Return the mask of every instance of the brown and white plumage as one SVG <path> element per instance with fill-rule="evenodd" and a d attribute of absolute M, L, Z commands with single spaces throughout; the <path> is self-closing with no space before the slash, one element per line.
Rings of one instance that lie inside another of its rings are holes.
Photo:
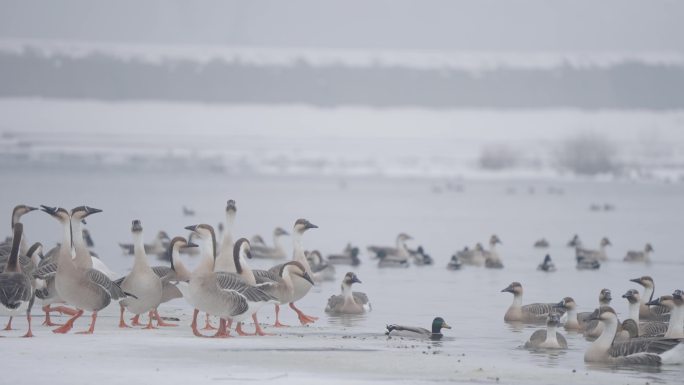
<path fill-rule="evenodd" d="M 560 317 L 558 313 L 550 313 L 547 317 L 547 328 L 538 330 L 533 333 L 525 344 L 525 348 L 534 349 L 567 349 L 568 345 L 564 336 L 556 331 L 560 323 Z"/>
<path fill-rule="evenodd" d="M 18 262 L 18 255 L 20 250 L 23 231 L 23 225 L 20 223 L 16 223 L 13 228 L 13 235 L 12 244 L 8 258 L 3 270 L 0 274 L 0 315 L 11 316 L 20 315 L 22 312 L 26 314 L 28 325 L 28 330 L 24 337 L 32 337 L 31 324 L 31 317 L 30 313 L 34 300 L 33 286 L 30 277 L 23 273 Z"/>
<path fill-rule="evenodd" d="M 640 262 L 651 263 L 650 255 L 654 250 L 651 244 L 647 243 L 643 251 L 636 251 L 632 250 L 628 251 L 622 261 L 629 262 Z"/>
<path fill-rule="evenodd" d="M 340 314 L 361 314 L 371 310 L 370 303 L 366 294 L 361 292 L 352 292 L 352 285 L 355 283 L 361 283 L 356 274 L 352 272 L 348 272 L 345 276 L 341 285 L 342 294 L 338 295 L 334 295 L 329 298 L 325 310 L 327 313 Z"/>
<path fill-rule="evenodd" d="M 641 285 L 644 289 L 643 294 L 641 295 L 639 312 L 640 318 L 644 320 L 665 321 L 669 321 L 669 309 L 665 306 L 649 306 L 645 304 L 652 301 L 654 296 L 655 286 L 653 278 L 649 276 L 643 276 L 638 278 L 630 279 L 630 281 Z"/>
<path fill-rule="evenodd" d="M 500 291 L 512 293 L 514 297 L 513 302 L 507 311 L 504 317 L 504 321 L 509 322 L 540 323 L 546 322 L 548 314 L 552 312 L 557 312 L 564 313 L 564 310 L 556 307 L 557 303 L 535 303 L 526 305 L 522 305 L 522 298 L 523 290 L 522 285 L 518 282 L 513 282 L 507 287 Z"/>

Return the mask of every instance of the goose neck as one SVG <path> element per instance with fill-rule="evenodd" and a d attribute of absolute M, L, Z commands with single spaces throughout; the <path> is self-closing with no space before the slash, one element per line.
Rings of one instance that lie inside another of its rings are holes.
<path fill-rule="evenodd" d="M 684 338 L 684 305 L 677 305 L 671 312 L 670 319 L 668 324 L 668 328 L 665 335 L 666 338 Z"/>

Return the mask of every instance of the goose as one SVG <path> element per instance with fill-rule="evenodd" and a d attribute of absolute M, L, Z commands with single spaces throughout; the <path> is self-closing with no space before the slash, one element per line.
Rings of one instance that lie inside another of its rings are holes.
<path fill-rule="evenodd" d="M 546 254 L 542 263 L 537 266 L 537 270 L 548 272 L 555 272 L 556 270 L 555 264 L 553 263 L 549 254 Z"/>
<path fill-rule="evenodd" d="M 411 236 L 405 233 L 399 233 L 396 239 L 396 247 L 378 246 L 369 246 L 366 248 L 378 258 L 382 258 L 387 257 L 399 260 L 407 260 L 410 256 L 406 241 L 413 239 Z"/>
<path fill-rule="evenodd" d="M 408 259 L 400 259 L 386 255 L 383 251 L 380 251 L 377 257 L 379 260 L 377 266 L 380 268 L 408 268 L 410 265 Z"/>
<path fill-rule="evenodd" d="M 49 207 L 42 205 L 42 210 L 52 216 L 62 225 L 64 237 L 59 252 L 57 269 L 55 275 L 55 286 L 58 296 L 68 304 L 76 308 L 77 312 L 62 326 L 52 331 L 56 333 L 66 333 L 72 329 L 75 321 L 87 310 L 92 311 L 92 321 L 89 329 L 80 334 L 93 334 L 98 311 L 108 306 L 112 299 L 116 300 L 127 297 L 134 297 L 134 295 L 124 292 L 118 285 L 113 282 L 103 273 L 96 269 L 79 267 L 72 258 L 71 250 L 72 246 L 71 220 L 69 212 L 62 208 Z M 87 216 L 102 211 L 98 209 L 87 208 Z"/>
<path fill-rule="evenodd" d="M 514 296 L 513 302 L 505 314 L 504 318 L 504 322 L 544 323 L 547 319 L 548 314 L 554 311 L 556 303 L 535 303 L 526 305 L 522 305 L 522 298 L 523 290 L 522 285 L 518 282 L 513 282 L 500 292 L 511 292 Z M 562 310 L 561 314 L 565 312 Z"/>
<path fill-rule="evenodd" d="M 446 323 L 442 317 L 437 317 L 433 319 L 431 331 L 421 327 L 409 326 L 405 326 L 393 324 L 387 325 L 385 334 L 390 337 L 406 337 L 420 339 L 427 339 L 438 340 L 443 337 L 441 330 L 445 328 L 450 329 L 452 328 Z"/>
<path fill-rule="evenodd" d="M 538 330 L 533 333 L 523 347 L 530 349 L 567 349 L 568 347 L 566 339 L 563 335 L 556 331 L 560 323 L 560 316 L 556 313 L 550 313 L 547 317 L 547 328 Z"/>
<path fill-rule="evenodd" d="M 584 331 L 587 325 L 587 321 L 588 317 L 583 313 L 578 314 L 577 309 L 577 305 L 572 297 L 564 297 L 555 307 L 559 308 L 565 311 L 566 316 L 566 320 L 564 325 L 564 329 L 570 331 Z M 589 315 L 592 313 L 588 313 Z"/>
<path fill-rule="evenodd" d="M 605 237 L 600 240 L 600 246 L 599 250 L 586 249 L 579 246 L 576 247 L 576 258 L 578 259 L 602 261 L 607 261 L 608 259 L 605 249 L 608 246 L 612 245 L 608 238 Z"/>
<path fill-rule="evenodd" d="M 23 230 L 23 224 L 19 222 L 14 224 L 13 229 L 13 239 L 9 257 L 0 276 L 0 314 L 11 317 L 25 313 L 27 318 L 28 330 L 24 337 L 33 337 L 31 326 L 31 310 L 34 300 L 33 286 L 30 278 L 22 272 L 20 264 L 18 262 L 18 257 L 21 246 Z"/>
<path fill-rule="evenodd" d="M 548 248 L 550 245 L 548 241 L 544 238 L 543 238 L 536 241 L 533 246 L 536 248 Z"/>
<path fill-rule="evenodd" d="M 329 264 L 336 265 L 345 265 L 358 266 L 361 262 L 359 258 L 359 253 L 360 251 L 358 247 L 354 247 L 350 244 L 347 245 L 341 254 L 332 254 L 327 256 L 326 258 Z"/>
<path fill-rule="evenodd" d="M 290 261 L 275 266 L 267 270 L 253 270 L 254 275 L 257 282 L 257 286 L 264 291 L 277 299 L 279 303 L 275 308 L 275 313 L 276 317 L 274 327 L 283 327 L 288 326 L 281 323 L 279 319 L 279 306 L 294 301 L 294 289 L 292 280 L 292 276 L 296 275 L 308 281 L 313 285 L 314 282 L 311 276 L 306 272 L 306 268 L 299 261 Z"/>
<path fill-rule="evenodd" d="M 335 278 L 335 267 L 329 264 L 322 258 L 321 254 L 318 250 L 314 250 L 310 252 L 305 252 L 306 257 L 312 271 L 313 275 L 314 282 L 333 281 Z"/>
<path fill-rule="evenodd" d="M 574 248 L 581 247 L 582 245 L 582 243 L 578 235 L 576 234 L 575 234 L 570 241 L 567 242 L 567 246 L 570 247 Z"/>
<path fill-rule="evenodd" d="M 293 260 L 300 262 L 305 268 L 308 275 L 312 277 L 312 271 L 306 259 L 302 242 L 302 237 L 307 230 L 319 227 L 304 219 L 297 219 L 293 227 L 293 237 L 294 251 Z M 295 306 L 295 302 L 304 297 L 310 290 L 312 286 L 309 281 L 295 274 L 296 275 L 291 275 L 293 284 L 293 300 L 289 304 L 290 308 L 297 313 L 299 320 L 302 325 L 315 322 L 319 317 L 308 316 Z"/>
<path fill-rule="evenodd" d="M 657 305 L 666 306 L 671 309 L 670 314 L 670 321 L 667 325 L 667 329 L 663 332 L 662 330 L 654 330 L 650 331 L 653 336 L 663 336 L 666 338 L 684 338 L 684 293 L 680 290 L 676 290 L 670 295 L 665 295 L 648 302 L 650 305 Z"/>
<path fill-rule="evenodd" d="M 152 270 L 162 282 L 162 292 L 161 303 L 165 303 L 173 299 L 182 298 L 182 293 L 172 282 L 176 282 L 181 281 L 188 282 L 190 278 L 191 273 L 184 265 L 180 259 L 180 250 L 186 248 L 196 248 L 198 245 L 188 242 L 185 238 L 177 236 L 173 238 L 170 243 L 167 252 L 170 255 L 166 258 L 170 261 L 171 266 L 153 266 Z M 162 317 L 158 314 L 158 309 L 154 309 L 154 316 L 157 321 L 157 326 L 177 326 L 177 325 L 164 322 Z"/>
<path fill-rule="evenodd" d="M 579 270 L 595 270 L 599 269 L 601 265 L 599 261 L 594 259 L 586 258 L 583 256 L 576 256 L 576 269 Z"/>
<path fill-rule="evenodd" d="M 490 246 L 489 250 L 482 251 L 485 259 L 485 267 L 490 268 L 503 268 L 503 265 L 501 261 L 498 253 L 496 250 L 496 243 L 500 244 L 502 243 L 498 236 L 494 234 L 490 237 L 489 246 Z"/>
<path fill-rule="evenodd" d="M 593 313 L 591 318 L 599 320 L 604 326 L 603 333 L 589 347 L 584 355 L 584 361 L 590 363 L 606 363 L 620 365 L 645 365 L 658 366 L 666 364 L 684 364 L 684 340 L 675 338 L 637 338 L 622 342 L 614 342 L 619 323 L 615 312 L 610 306 L 602 306 Z"/>
<path fill-rule="evenodd" d="M 457 253 L 456 253 L 452 255 L 450 260 L 447 265 L 447 269 L 450 270 L 459 270 L 461 269 L 463 264 L 459 258 Z"/>
<path fill-rule="evenodd" d="M 124 322 L 124 314 L 126 310 L 136 315 L 148 313 L 148 323 L 145 329 L 155 329 L 152 323 L 154 312 L 161 302 L 162 296 L 162 279 L 167 279 L 158 277 L 149 265 L 143 242 L 143 228 L 140 220 L 132 220 L 131 230 L 134 240 L 134 266 L 128 275 L 120 279 L 116 282 L 124 291 L 134 293 L 137 298 L 125 298 L 120 301 L 120 317 L 119 328 L 126 328 L 130 327 Z"/>
<path fill-rule="evenodd" d="M 338 314 L 361 314 L 371 310 L 371 306 L 366 294 L 361 292 L 352 292 L 352 285 L 355 283 L 362 283 L 354 272 L 348 272 L 345 276 L 341 285 L 342 294 L 330 296 L 324 312 Z"/>
<path fill-rule="evenodd" d="M 183 255 L 195 256 L 200 254 L 201 252 L 199 247 L 186 247 L 179 249 L 179 253 Z M 193 232 L 189 232 L 187 239 L 187 244 L 196 244 L 196 240 L 197 236 Z M 169 261 L 167 259 L 171 257 L 167 252 L 161 259 Z"/>
<path fill-rule="evenodd" d="M 235 200 L 229 199 L 227 203 L 225 211 L 226 219 L 226 224 L 219 253 L 216 259 L 214 270 L 218 272 L 236 272 L 233 253 L 234 242 L 233 235 L 232 236 L 237 210 Z"/>
<path fill-rule="evenodd" d="M 431 256 L 425 252 L 423 246 L 418 246 L 418 248 L 414 250 L 409 250 L 409 254 L 413 259 L 414 264 L 419 266 L 426 265 L 430 265 L 434 262 Z"/>
<path fill-rule="evenodd" d="M 226 324 L 226 319 L 240 322 L 251 316 L 263 306 L 268 303 L 277 303 L 277 299 L 261 290 L 247 283 L 239 274 L 213 271 L 217 254 L 216 249 L 216 237 L 213 227 L 207 224 L 186 226 L 186 229 L 195 232 L 202 241 L 204 259 L 191 275 L 189 283 L 179 282 L 178 286 L 184 297 L 195 308 L 191 327 L 195 336 L 204 337 L 197 329 L 197 314 L 201 311 L 220 317 L 220 326 L 217 332 L 211 337 L 230 337 Z M 241 240 L 235 244 L 238 253 L 249 253 L 249 242 Z"/>
<path fill-rule="evenodd" d="M 272 248 L 266 245 L 261 238 L 261 242 L 255 242 L 252 248 L 252 254 L 253 258 L 272 259 L 284 259 L 287 257 L 287 253 L 283 243 L 283 237 L 290 235 L 287 231 L 279 227 L 276 227 L 273 232 L 273 241 L 274 247 Z M 262 237 L 254 236 L 260 238 Z"/>
<path fill-rule="evenodd" d="M 483 266 L 485 263 L 484 249 L 481 243 L 477 243 L 472 250 L 465 246 L 464 249 L 453 254 L 458 257 L 460 261 L 464 264 L 478 266 Z"/>
<path fill-rule="evenodd" d="M 63 306 L 64 302 L 58 295 L 55 285 L 55 274 L 57 270 L 57 263 L 53 258 L 42 254 L 43 245 L 38 242 L 33 245 L 29 250 L 29 255 L 37 255 L 40 259 L 33 276 L 36 280 L 36 289 L 35 294 L 37 298 L 41 300 L 42 304 L 42 311 L 45 312 L 45 319 L 42 325 L 49 326 L 62 326 L 62 324 L 53 323 L 50 316 L 51 312 L 56 312 L 73 316 L 77 313 L 76 310 Z M 55 304 L 60 304 L 57 306 L 50 306 Z"/>
<path fill-rule="evenodd" d="M 583 325 L 584 323 L 584 337 L 592 340 L 599 337 L 603 330 L 603 324 L 596 320 L 590 320 L 592 312 L 584 312 L 579 314 L 578 313 L 578 318 Z M 598 302 L 598 306 L 609 306 L 612 300 L 612 292 L 608 288 L 604 288 L 599 292 Z"/>
<path fill-rule="evenodd" d="M 20 223 L 21 217 L 26 214 L 33 211 L 37 210 L 38 208 L 30 206 L 21 204 L 17 205 L 13 208 L 11 219 L 11 231 L 13 231 L 15 224 Z M 0 244 L 0 264 L 5 265 L 7 259 L 11 253 L 12 241 L 13 240 L 9 239 L 4 242 Z M 28 248 L 28 241 L 24 235 L 21 240 L 19 252 L 19 256 L 26 255 Z"/>
<path fill-rule="evenodd" d="M 644 322 L 640 322 L 639 316 L 640 304 L 640 296 L 638 291 L 634 289 L 630 289 L 621 297 L 627 299 L 628 303 L 629 319 L 636 323 L 638 332 L 638 336 L 654 336 L 658 334 L 664 334 L 668 324 L 665 322 L 656 321 Z M 662 305 L 665 306 L 665 303 L 670 303 L 672 299 L 671 296 L 667 296 L 669 301 L 663 302 Z M 659 301 L 657 304 L 661 305 Z"/>
<path fill-rule="evenodd" d="M 161 256 L 163 258 L 168 247 L 168 242 L 170 241 L 170 237 L 168 235 L 165 231 L 159 231 L 156 236 L 153 243 L 144 245 L 144 250 L 146 254 Z M 135 251 L 134 252 L 135 246 L 131 243 L 119 243 L 119 247 L 120 246 L 124 255 L 134 255 Z"/>
<path fill-rule="evenodd" d="M 649 263 L 651 262 L 650 258 L 650 254 L 654 251 L 650 243 L 647 243 L 643 251 L 628 251 L 623 260 L 623 261 L 628 262 L 642 262 Z"/>
<path fill-rule="evenodd" d="M 655 286 L 653 278 L 649 276 L 643 276 L 638 278 L 630 279 L 630 281 L 641 285 L 644 289 L 643 293 L 641 297 L 639 313 L 641 319 L 648 320 L 667 321 L 669 318 L 669 309 L 664 306 L 647 306 L 646 303 L 653 300 Z"/>

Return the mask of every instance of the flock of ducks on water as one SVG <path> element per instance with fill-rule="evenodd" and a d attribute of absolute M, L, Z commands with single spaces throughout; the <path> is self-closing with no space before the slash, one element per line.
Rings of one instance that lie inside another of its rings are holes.
<path fill-rule="evenodd" d="M 294 304 L 303 298 L 317 281 L 334 279 L 334 265 L 359 265 L 359 249 L 348 244 L 343 253 L 323 258 L 318 251 L 305 251 L 302 240 L 304 233 L 318 227 L 305 219 L 296 220 L 292 229 L 294 251 L 292 260 L 277 264 L 267 270 L 251 269 L 247 260 L 253 258 L 283 259 L 287 254 L 281 238 L 290 233 L 277 227 L 273 234 L 274 247 L 267 246 L 260 237 L 233 239 L 233 227 L 237 210 L 234 200 L 228 200 L 226 207 L 226 227 L 219 227 L 220 239 L 211 225 L 198 224 L 185 227 L 192 236 L 171 238 L 161 231 L 150 245 L 144 242 L 142 222 L 133 220 L 131 230 L 133 244 L 120 244 L 123 252 L 134 256 L 133 267 L 127 275 L 118 278 L 90 249 L 92 239 L 82 226 L 87 218 L 102 211 L 85 205 L 69 210 L 41 205 L 42 210 L 59 224 L 63 242 L 45 252 L 41 243 L 28 244 L 21 217 L 37 208 L 24 205 L 15 206 L 12 215 L 12 237 L 0 245 L 0 314 L 11 317 L 5 330 L 11 330 L 12 317 L 23 314 L 27 316 L 28 330 L 23 337 L 32 337 L 31 308 L 38 299 L 45 314 L 44 325 L 57 326 L 53 333 L 67 333 L 87 310 L 91 316 L 90 328 L 80 333 L 93 334 L 98 312 L 117 300 L 120 307 L 119 328 L 130 328 L 125 319 L 125 313 L 133 314 L 132 325 L 152 329 L 162 326 L 177 326 L 164 321 L 157 310 L 160 304 L 183 297 L 194 309 L 191 327 L 194 336 L 205 337 L 199 330 L 199 312 L 206 313 L 204 329 L 217 330 L 211 337 L 229 337 L 234 323 L 237 335 L 247 335 L 241 324 L 251 319 L 255 327 L 254 335 L 268 335 L 258 322 L 258 312 L 265 306 L 275 306 L 275 327 L 282 327 L 279 316 L 281 306 L 288 305 L 297 315 L 302 326 L 314 322 L 318 318 L 305 314 Z M 503 317 L 506 322 L 531 323 L 546 323 L 546 328 L 533 333 L 525 347 L 539 349 L 565 349 L 569 345 L 558 329 L 581 333 L 594 341 L 585 354 L 585 361 L 653 365 L 681 363 L 684 358 L 684 292 L 676 290 L 670 295 L 653 298 L 655 286 L 652 277 L 645 276 L 630 280 L 644 287 L 643 295 L 633 288 L 621 296 L 628 301 L 629 317 L 620 323 L 611 305 L 611 290 L 600 290 L 598 308 L 592 312 L 578 312 L 574 298 L 566 297 L 559 302 L 522 305 L 522 284 L 514 282 L 501 291 L 513 293 L 513 302 Z M 380 267 L 405 267 L 410 263 L 421 265 L 434 263 L 421 246 L 412 251 L 406 243 L 412 237 L 401 232 L 394 247 L 369 246 L 368 251 L 374 254 Z M 359 314 L 372 310 L 366 293 L 353 291 L 351 286 L 362 281 L 352 271 L 343 277 L 340 294 L 329 297 L 325 312 L 333 314 Z M 463 264 L 496 268 L 504 267 L 495 247 L 502 241 L 492 234 L 487 251 L 479 244 L 472 250 L 466 248 L 456 253 L 449 263 L 448 269 L 458 269 Z M 413 326 L 387 325 L 386 335 L 438 339 L 442 337 L 442 329 L 451 327 L 440 317 L 435 317 L 430 330 Z M 602 262 L 607 259 L 605 248 L 611 242 L 606 238 L 602 239 L 599 250 L 584 249 L 576 235 L 567 245 L 575 248 L 578 260 Z M 648 243 L 643 252 L 631 251 L 625 257 L 625 261 L 648 261 L 653 248 Z M 183 263 L 181 254 L 201 254 L 202 260 L 192 272 Z M 54 324 L 49 316 L 53 311 L 71 316 L 63 325 Z M 147 254 L 153 254 L 169 262 L 170 266 L 150 266 Z M 551 261 L 548 254 L 539 269 L 551 272 Z M 210 325 L 210 315 L 220 318 L 218 329 Z M 540 240 L 534 246 L 548 248 L 548 242 Z M 140 324 L 140 315 L 147 315 L 147 325 Z"/>

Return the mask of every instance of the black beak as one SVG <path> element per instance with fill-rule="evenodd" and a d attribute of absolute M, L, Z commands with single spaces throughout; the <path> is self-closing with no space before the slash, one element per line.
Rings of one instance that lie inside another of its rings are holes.
<path fill-rule="evenodd" d="M 192 225 L 184 227 L 184 229 L 191 231 L 196 232 L 197 226 L 198 225 Z"/>
<path fill-rule="evenodd" d="M 633 278 L 635 279 L 630 279 L 630 281 L 638 284 L 641 284 L 641 279 L 639 278 Z"/>
<path fill-rule="evenodd" d="M 99 213 L 103 211 L 100 209 L 90 207 L 86 206 L 86 213 L 89 215 Z"/>
<path fill-rule="evenodd" d="M 308 273 L 305 272 L 305 273 L 301 276 L 313 285 L 315 285 L 315 284 L 311 277 Z"/>
<path fill-rule="evenodd" d="M 41 205 L 41 210 L 49 214 L 54 216 L 56 214 L 57 208 L 55 207 L 50 207 L 45 205 Z"/>
<path fill-rule="evenodd" d="M 191 248 L 198 247 L 198 245 L 194 243 L 190 242 L 189 242 L 182 248 Z"/>
<path fill-rule="evenodd" d="M 361 279 L 360 281 L 355 275 L 352 279 L 352 283 L 362 283 Z"/>
<path fill-rule="evenodd" d="M 308 222 L 305 227 L 307 229 L 318 228 L 318 226 L 309 222 Z"/>
<path fill-rule="evenodd" d="M 507 287 L 507 288 L 501 290 L 501 292 L 508 292 L 513 293 L 513 291 L 511 287 Z"/>
<path fill-rule="evenodd" d="M 26 206 L 27 212 L 32 212 L 30 211 L 38 210 L 38 208 L 30 206 Z"/>
<path fill-rule="evenodd" d="M 245 253 L 245 255 L 248 257 L 246 258 L 252 259 L 252 255 L 250 250 L 246 250 Z"/>

